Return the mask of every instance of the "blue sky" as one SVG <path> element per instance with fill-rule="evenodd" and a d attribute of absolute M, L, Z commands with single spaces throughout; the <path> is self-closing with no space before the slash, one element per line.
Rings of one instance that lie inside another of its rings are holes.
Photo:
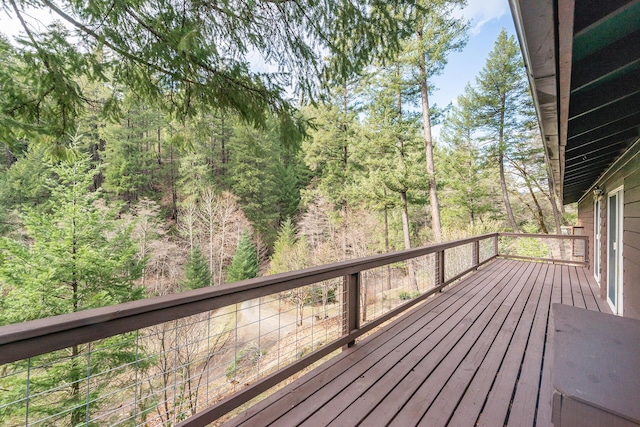
<path fill-rule="evenodd" d="M 493 48 L 494 43 L 500 31 L 503 27 L 511 34 L 515 34 L 513 22 L 507 0 L 468 0 L 468 5 L 464 12 L 465 17 L 471 20 L 471 30 L 468 43 L 462 52 L 455 52 L 450 54 L 448 63 L 442 75 L 435 77 L 431 83 L 437 88 L 430 97 L 431 103 L 443 107 L 452 102 L 463 92 L 465 86 L 468 82 L 475 83 L 475 77 L 483 67 L 489 53 Z"/>

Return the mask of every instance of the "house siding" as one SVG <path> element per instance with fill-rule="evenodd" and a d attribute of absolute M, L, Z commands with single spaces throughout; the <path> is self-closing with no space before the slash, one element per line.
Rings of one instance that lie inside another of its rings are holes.
<path fill-rule="evenodd" d="M 625 156 L 628 160 L 624 166 L 612 173 L 608 173 L 596 184 L 605 192 L 601 199 L 601 243 L 600 247 L 601 259 L 600 281 L 601 297 L 606 299 L 607 281 L 607 240 L 608 230 L 607 223 L 608 193 L 623 185 L 624 196 L 623 241 L 623 313 L 625 317 L 640 318 L 640 152 L 636 146 L 633 153 L 629 153 Z M 589 260 L 593 261 L 594 251 L 594 200 L 593 193 L 588 193 L 578 203 L 578 223 L 585 228 L 585 232 L 589 237 Z M 593 274 L 593 263 L 589 266 Z"/>
<path fill-rule="evenodd" d="M 594 247 L 593 249 L 594 241 L 594 211 L 593 198 L 589 197 L 585 197 L 578 205 L 578 225 L 584 228 L 584 235 L 588 236 L 589 240 L 588 256 L 589 260 L 589 269 L 592 274 L 594 274 L 594 267 L 593 263 L 594 259 Z"/>

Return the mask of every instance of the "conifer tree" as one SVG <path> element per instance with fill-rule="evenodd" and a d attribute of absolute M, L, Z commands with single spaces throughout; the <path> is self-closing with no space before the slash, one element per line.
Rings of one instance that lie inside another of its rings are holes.
<path fill-rule="evenodd" d="M 308 266 L 309 254 L 309 250 L 307 240 L 305 236 L 297 237 L 294 225 L 288 217 L 281 226 L 278 236 L 274 246 L 274 252 L 271 258 L 269 272 L 271 274 L 276 274 L 301 269 Z M 304 313 L 304 306 L 312 296 L 313 289 L 318 289 L 315 287 L 305 286 L 283 293 L 284 298 L 285 298 L 296 306 L 298 325 L 302 325 Z M 326 315 L 327 310 L 328 294 L 329 290 L 328 285 L 325 281 L 320 288 L 323 307 L 323 311 Z"/>
<path fill-rule="evenodd" d="M 206 287 L 212 285 L 212 275 L 209 269 L 207 261 L 198 247 L 194 247 L 185 266 L 185 275 L 182 284 L 182 290 L 196 289 Z"/>
<path fill-rule="evenodd" d="M 22 211 L 22 220 L 26 236 L 23 242 L 7 238 L 0 239 L 0 292 L 3 296 L 0 311 L 0 324 L 16 323 L 74 312 L 133 300 L 143 297 L 143 291 L 135 282 L 141 275 L 145 260 L 138 259 L 136 246 L 131 236 L 131 226 L 126 227 L 115 219 L 115 212 L 100 206 L 99 193 L 87 191 L 92 185 L 95 169 L 90 171 L 88 157 L 52 165 L 52 170 L 58 178 L 49 180 L 51 196 L 48 202 Z M 32 371 L 29 380 L 32 395 L 44 390 L 56 390 L 50 400 L 34 402 L 29 408 L 30 412 L 53 416 L 50 424 L 75 425 L 85 421 L 88 412 L 99 410 L 98 396 L 118 373 L 113 367 L 134 360 L 136 351 L 134 342 L 125 334 L 109 338 L 104 350 L 90 360 L 86 356 L 88 343 L 14 363 L 6 368 L 24 372 L 24 376 L 9 377 L 14 381 L 27 381 L 25 368 L 29 362 L 34 366 L 51 363 L 51 369 Z M 15 393 L 23 393 L 25 384 L 0 384 L 0 408 L 5 400 L 17 399 Z M 90 399 L 87 400 L 87 390 L 81 390 L 82 379 L 89 369 L 97 380 L 92 385 Z"/>
<path fill-rule="evenodd" d="M 509 36 L 503 28 L 495 42 L 493 49 L 490 53 L 482 70 L 476 79 L 476 103 L 480 123 L 485 132 L 484 138 L 488 148 L 487 153 L 498 164 L 503 201 L 510 225 L 515 233 L 519 230 L 510 202 L 507 186 L 505 163 L 516 142 L 520 141 L 530 130 L 530 125 L 534 112 L 523 63 L 518 43 L 513 35 Z"/>
<path fill-rule="evenodd" d="M 462 18 L 456 16 L 456 12 L 466 5 L 466 0 L 419 0 L 419 5 L 423 7 L 416 9 L 417 13 L 415 21 L 416 28 L 414 37 L 408 40 L 405 47 L 405 54 L 409 62 L 417 71 L 413 73 L 419 90 L 422 119 L 426 166 L 426 170 L 429 184 L 429 194 L 433 235 L 437 242 L 441 241 L 442 236 L 440 220 L 440 210 L 437 192 L 432 131 L 432 114 L 429 99 L 431 80 L 434 76 L 441 74 L 448 60 L 447 56 L 451 52 L 461 50 L 466 44 L 468 23 Z"/>
<path fill-rule="evenodd" d="M 482 215 L 492 209 L 488 199 L 491 193 L 488 183 L 488 165 L 481 158 L 478 143 L 478 125 L 473 102 L 473 90 L 471 86 L 467 85 L 464 93 L 457 98 L 456 105 L 451 108 L 444 121 L 441 133 L 441 139 L 446 145 L 444 152 L 446 161 L 442 162 L 444 191 L 445 199 L 450 202 L 447 211 L 453 215 L 457 215 L 473 229 Z"/>
<path fill-rule="evenodd" d="M 227 271 L 227 282 L 233 282 L 253 278 L 257 276 L 259 267 L 256 249 L 249 233 L 245 231 L 242 234 L 232 261 Z"/>

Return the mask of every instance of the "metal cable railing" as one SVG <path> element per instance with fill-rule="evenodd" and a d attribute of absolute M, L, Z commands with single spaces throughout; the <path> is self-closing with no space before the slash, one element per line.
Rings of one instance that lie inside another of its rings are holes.
<path fill-rule="evenodd" d="M 425 299 L 499 255 L 518 256 L 506 242 L 514 236 L 494 233 L 445 243 L 292 272 L 23 323 L 0 327 L 0 424 L 7 426 L 30 425 L 204 425 L 239 410 L 247 402 L 279 383 L 297 377 L 301 370 L 353 343 L 359 337 Z M 499 240 L 506 250 L 498 251 Z"/>

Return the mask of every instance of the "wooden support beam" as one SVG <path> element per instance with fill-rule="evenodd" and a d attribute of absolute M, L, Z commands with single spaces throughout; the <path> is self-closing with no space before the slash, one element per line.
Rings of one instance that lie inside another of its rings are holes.
<path fill-rule="evenodd" d="M 473 263 L 474 267 L 478 267 L 480 263 L 480 243 L 481 242 L 477 241 L 473 243 L 472 251 Z"/>
<path fill-rule="evenodd" d="M 435 273 L 436 282 L 436 287 L 442 286 L 445 282 L 445 251 L 441 250 L 436 253 L 435 266 L 436 275 Z"/>
<path fill-rule="evenodd" d="M 344 313 L 343 318 L 345 322 L 343 328 L 343 333 L 346 335 L 350 335 L 351 333 L 360 329 L 360 271 L 346 276 L 346 287 L 344 291 L 345 297 L 343 308 Z M 347 347 L 351 347 L 355 344 L 355 340 L 348 342 Z"/>

